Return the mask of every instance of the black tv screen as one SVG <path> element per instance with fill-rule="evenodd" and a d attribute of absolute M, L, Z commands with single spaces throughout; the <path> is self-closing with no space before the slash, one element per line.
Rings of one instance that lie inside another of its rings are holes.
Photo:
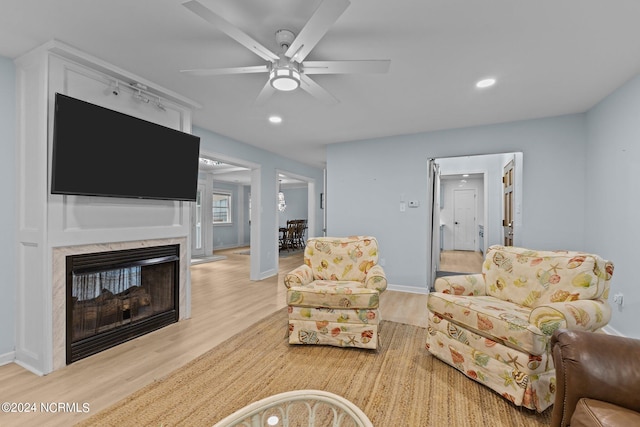
<path fill-rule="evenodd" d="M 190 201 L 195 201 L 197 189 L 200 137 L 172 129 L 61 94 L 56 93 L 55 103 L 51 185 L 51 194 L 84 195 Z"/>

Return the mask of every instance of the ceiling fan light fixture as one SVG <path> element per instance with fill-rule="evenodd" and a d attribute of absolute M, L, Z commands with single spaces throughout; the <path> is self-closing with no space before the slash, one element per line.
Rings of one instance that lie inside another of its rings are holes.
<path fill-rule="evenodd" d="M 299 71 L 292 67 L 276 67 L 271 70 L 270 75 L 270 82 L 272 87 L 277 90 L 282 91 L 291 91 L 297 89 L 300 85 L 300 75 Z"/>

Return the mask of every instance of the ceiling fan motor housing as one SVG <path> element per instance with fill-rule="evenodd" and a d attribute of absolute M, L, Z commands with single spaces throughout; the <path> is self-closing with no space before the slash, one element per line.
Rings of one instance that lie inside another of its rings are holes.
<path fill-rule="evenodd" d="M 299 64 L 286 57 L 284 53 L 295 39 L 295 35 L 291 30 L 281 29 L 275 32 L 276 41 L 282 49 L 282 53 L 279 54 L 279 59 L 273 63 L 270 72 L 270 84 L 276 89 L 282 91 L 291 91 L 297 89 L 300 84 L 300 69 Z"/>
<path fill-rule="evenodd" d="M 281 29 L 275 32 L 275 36 L 277 44 L 283 49 L 283 53 L 289 47 L 294 40 L 295 36 L 293 32 L 289 30 L 285 29 Z"/>

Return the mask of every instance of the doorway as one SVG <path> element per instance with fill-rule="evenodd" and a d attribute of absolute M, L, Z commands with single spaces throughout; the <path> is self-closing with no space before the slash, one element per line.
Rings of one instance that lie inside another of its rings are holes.
<path fill-rule="evenodd" d="M 440 227 L 440 244 L 438 248 L 438 267 L 435 274 L 436 277 L 464 273 L 481 273 L 482 256 L 484 249 L 484 240 L 481 232 L 485 223 L 485 173 L 470 173 L 443 174 L 440 178 L 440 184 L 441 192 L 439 209 Z M 446 165 L 443 170 L 447 171 Z"/>
<path fill-rule="evenodd" d="M 523 154 L 519 152 L 429 159 L 429 168 L 428 221 L 430 232 L 427 279 L 431 287 L 436 277 L 443 275 L 480 272 L 484 254 L 489 246 L 504 243 L 505 228 L 503 227 L 504 201 L 503 178 L 505 167 L 511 161 L 513 165 L 512 179 L 512 206 L 510 211 L 513 217 L 513 245 L 520 245 L 520 231 L 523 225 L 520 209 L 522 197 L 522 176 Z M 473 214 L 472 191 L 461 191 L 475 189 L 475 215 Z"/>
<path fill-rule="evenodd" d="M 248 246 L 251 265 L 250 274 L 252 280 L 259 280 L 260 255 L 258 250 L 259 242 L 254 235 L 259 235 L 261 222 L 259 217 L 250 220 L 250 197 L 259 201 L 260 193 L 260 165 L 218 154 L 201 152 L 199 171 L 199 197 L 192 207 L 192 223 L 191 244 L 193 248 L 202 245 L 197 250 L 203 254 L 199 258 L 193 257 L 192 264 L 214 261 L 227 257 L 217 254 L 220 250 Z M 255 251 L 251 251 L 251 247 L 256 247 Z"/>
<path fill-rule="evenodd" d="M 316 216 L 316 203 L 314 195 L 316 183 L 312 178 L 281 170 L 277 170 L 278 202 L 279 209 L 276 218 L 276 226 L 278 230 L 277 266 L 281 258 L 290 256 L 303 250 L 307 239 L 314 236 L 309 235 L 315 230 Z"/>

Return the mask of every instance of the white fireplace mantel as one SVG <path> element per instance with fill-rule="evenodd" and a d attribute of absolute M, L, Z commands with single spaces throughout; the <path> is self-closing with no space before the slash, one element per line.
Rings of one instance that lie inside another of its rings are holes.
<path fill-rule="evenodd" d="M 152 83 L 57 41 L 52 41 L 16 59 L 18 132 L 17 168 L 18 178 L 17 232 L 18 286 L 17 293 L 15 362 L 36 373 L 42 375 L 64 366 L 64 329 L 65 303 L 59 282 L 61 258 L 67 254 L 173 243 L 181 244 L 180 267 L 180 319 L 190 317 L 190 202 L 54 195 L 50 194 L 51 143 L 55 92 L 61 93 L 185 132 L 191 132 L 191 112 L 198 104 Z M 143 83 L 150 92 L 162 98 L 165 111 L 137 101 L 130 95 L 113 96 L 107 88 L 114 79 L 121 81 Z"/>

